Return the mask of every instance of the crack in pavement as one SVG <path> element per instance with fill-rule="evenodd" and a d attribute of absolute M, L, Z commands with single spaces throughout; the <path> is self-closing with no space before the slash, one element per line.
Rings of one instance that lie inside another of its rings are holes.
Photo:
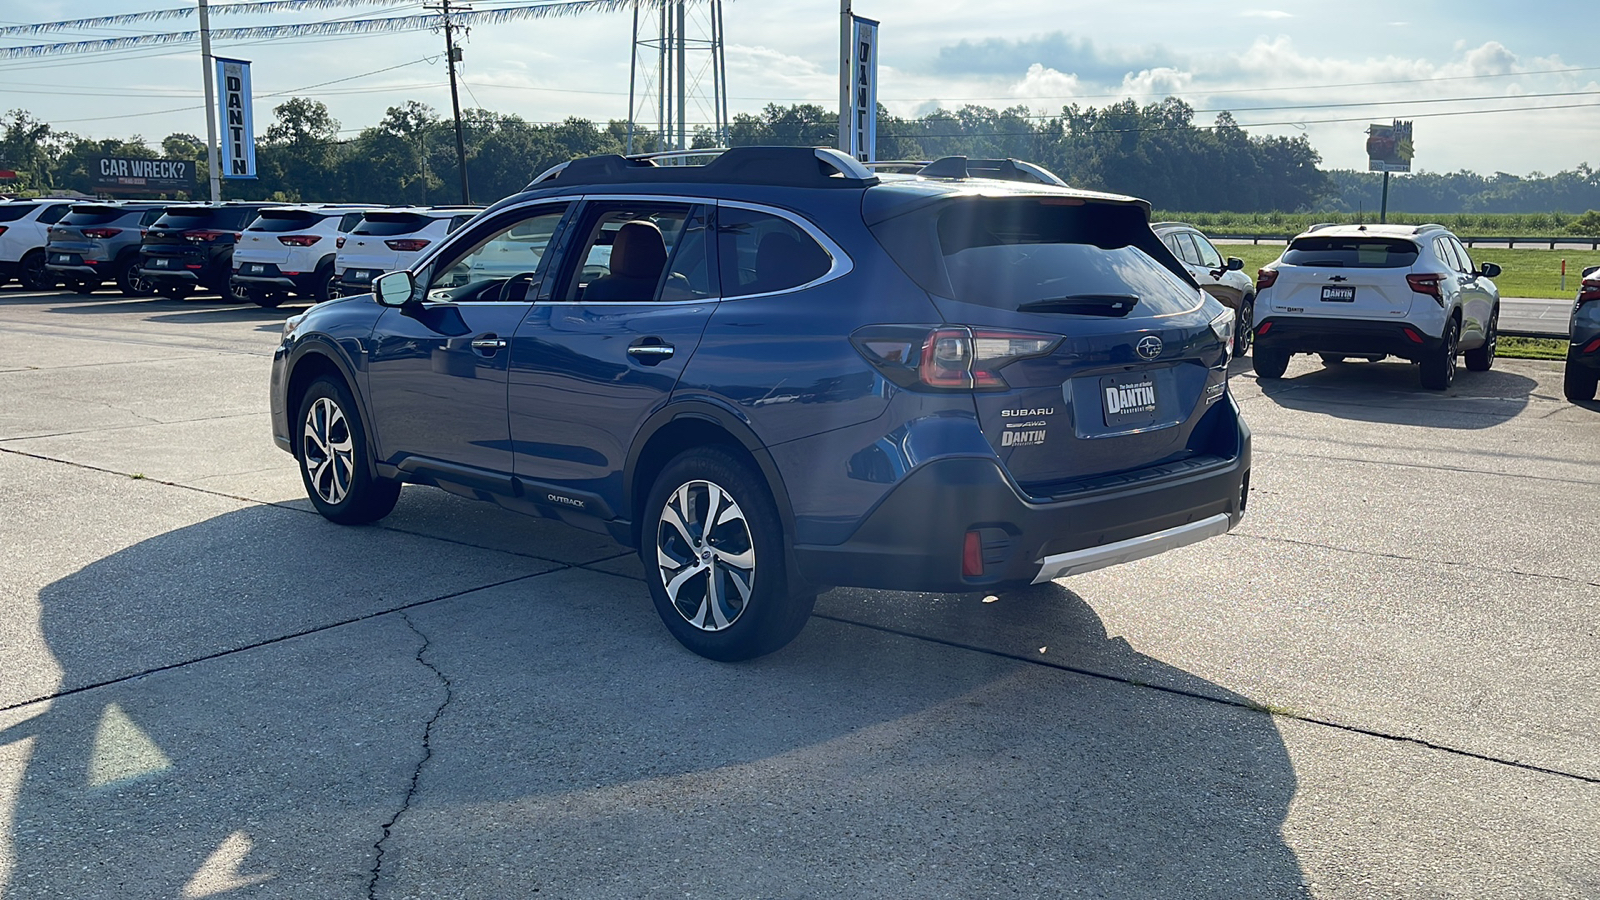
<path fill-rule="evenodd" d="M 374 843 L 375 857 L 367 887 L 367 900 L 376 900 L 378 885 L 381 877 L 385 853 L 385 844 L 391 835 L 395 826 L 409 809 L 416 795 L 423 770 L 432 757 L 431 736 L 434 728 L 453 698 L 453 685 L 449 678 L 425 657 L 432 640 L 402 611 L 399 616 L 409 629 L 423 641 L 415 656 L 416 662 L 430 670 L 444 689 L 444 697 L 425 724 L 422 737 L 422 754 L 413 770 L 407 791 L 400 807 L 382 827 L 382 836 Z"/>
<path fill-rule="evenodd" d="M 1590 581 L 1577 577 L 1555 574 L 1524 571 L 1514 568 L 1499 568 L 1466 562 L 1428 557 L 1410 556 L 1388 552 L 1341 547 L 1317 542 L 1261 535 L 1236 530 L 1223 537 L 1287 544 L 1348 554 L 1400 561 L 1423 563 L 1483 572 L 1498 575 L 1557 581 L 1587 587 L 1600 587 L 1600 581 Z"/>

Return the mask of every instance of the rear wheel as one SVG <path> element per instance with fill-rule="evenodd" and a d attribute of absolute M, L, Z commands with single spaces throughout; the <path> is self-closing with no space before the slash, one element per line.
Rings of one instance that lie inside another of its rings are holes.
<path fill-rule="evenodd" d="M 1569 359 L 1565 369 L 1563 386 L 1564 394 L 1568 401 L 1575 403 L 1591 401 L 1595 399 L 1597 388 L 1600 388 L 1600 369 L 1590 368 L 1578 365 Z"/>
<path fill-rule="evenodd" d="M 332 522 L 349 525 L 366 524 L 382 518 L 392 511 L 398 499 L 401 487 L 399 482 L 377 476 L 368 460 L 366 440 L 352 396 L 342 381 L 324 375 L 312 383 L 299 403 L 299 432 L 295 437 L 303 482 L 309 498 L 319 513 Z"/>
<path fill-rule="evenodd" d="M 1446 323 L 1439 347 L 1434 351 L 1420 360 L 1420 379 L 1423 387 L 1430 390 L 1448 390 L 1456 374 L 1459 333 L 1459 325 L 1453 317 Z"/>
<path fill-rule="evenodd" d="M 1484 344 L 1478 348 L 1466 351 L 1464 355 L 1467 368 L 1471 371 L 1479 372 L 1488 371 L 1492 368 L 1497 354 L 1498 332 L 1498 308 L 1492 314 L 1486 329 L 1486 339 Z"/>
<path fill-rule="evenodd" d="M 161 296 L 174 300 L 181 300 L 186 298 L 192 293 L 194 289 L 192 285 L 184 284 L 178 284 L 174 285 L 162 285 L 157 287 L 156 290 Z"/>
<path fill-rule="evenodd" d="M 1264 350 L 1258 347 L 1253 353 L 1252 362 L 1254 370 L 1258 377 L 1262 379 L 1277 379 L 1282 377 L 1286 371 L 1291 356 L 1288 352 L 1272 350 Z"/>
<path fill-rule="evenodd" d="M 287 293 L 280 291 L 250 291 L 249 296 L 250 301 L 264 308 L 275 308 L 282 304 L 287 298 Z"/>
<path fill-rule="evenodd" d="M 1234 338 L 1233 356 L 1242 357 L 1249 352 L 1253 339 L 1253 312 L 1254 296 L 1246 296 L 1242 301 L 1236 315 Z"/>
<path fill-rule="evenodd" d="M 74 292 L 81 295 L 89 295 L 99 288 L 100 284 L 97 280 L 81 279 L 76 279 L 68 282 L 67 287 Z"/>
<path fill-rule="evenodd" d="M 61 282 L 46 266 L 47 257 L 44 249 L 35 249 L 25 254 L 20 261 L 18 279 L 23 288 L 32 291 L 45 291 L 53 288 Z"/>
<path fill-rule="evenodd" d="M 315 302 L 321 302 L 331 299 L 335 296 L 332 292 L 331 285 L 333 274 L 333 267 L 329 266 L 318 270 L 314 274 L 310 293 Z"/>
<path fill-rule="evenodd" d="M 119 290 L 124 296 L 135 297 L 143 297 L 150 296 L 153 292 L 153 286 L 148 279 L 142 276 L 139 266 L 139 261 L 137 257 L 131 257 L 118 266 L 116 274 L 116 282 Z"/>
<path fill-rule="evenodd" d="M 689 450 L 672 460 L 655 481 L 643 512 L 640 553 L 657 613 L 672 635 L 694 653 L 719 661 L 743 660 L 770 653 L 788 644 L 806 624 L 815 603 L 816 593 L 792 588 L 786 573 L 786 541 L 775 505 L 762 479 L 750 466 L 722 448 L 702 447 Z"/>

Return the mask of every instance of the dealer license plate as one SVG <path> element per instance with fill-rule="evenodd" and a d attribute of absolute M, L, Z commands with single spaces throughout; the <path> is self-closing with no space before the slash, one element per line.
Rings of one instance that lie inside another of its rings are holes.
<path fill-rule="evenodd" d="M 52 256 L 51 262 L 61 264 L 67 264 L 71 262 L 71 254 L 57 253 Z"/>
<path fill-rule="evenodd" d="M 1352 286 L 1323 286 L 1320 299 L 1325 302 L 1353 302 L 1355 298 L 1356 288 Z"/>
<path fill-rule="evenodd" d="M 170 266 L 171 260 L 166 258 L 155 258 L 150 261 L 149 266 L 153 268 L 169 268 Z"/>
<path fill-rule="evenodd" d="M 248 274 L 262 274 L 265 270 L 263 264 L 248 264 L 244 267 Z"/>
<path fill-rule="evenodd" d="M 1156 418 L 1158 406 L 1156 382 L 1149 373 L 1134 373 L 1123 375 L 1109 376 L 1099 379 L 1105 425 L 1112 428 L 1130 428 L 1153 424 Z"/>

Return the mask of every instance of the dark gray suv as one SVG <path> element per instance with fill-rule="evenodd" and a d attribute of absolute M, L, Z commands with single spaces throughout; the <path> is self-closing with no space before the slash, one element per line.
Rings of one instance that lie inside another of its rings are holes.
<path fill-rule="evenodd" d="M 47 248 L 47 267 L 69 289 L 86 295 L 97 289 L 107 280 L 113 281 L 125 296 L 149 296 L 154 289 L 139 273 L 141 239 L 145 229 L 162 216 L 165 203 L 101 202 L 74 205 L 65 217 L 49 229 Z"/>
<path fill-rule="evenodd" d="M 1566 398 L 1574 403 L 1593 400 L 1600 385 L 1600 266 L 1585 268 L 1580 290 L 1575 302 L 1571 318 L 1570 343 L 1567 356 L 1564 378 L 1564 391 Z"/>

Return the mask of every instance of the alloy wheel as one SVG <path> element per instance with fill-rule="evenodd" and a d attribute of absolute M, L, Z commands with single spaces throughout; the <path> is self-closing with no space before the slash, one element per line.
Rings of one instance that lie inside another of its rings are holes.
<path fill-rule="evenodd" d="M 689 625 L 704 631 L 720 631 L 732 625 L 746 610 L 756 578 L 756 561 L 753 539 L 744 513 L 732 495 L 712 481 L 698 480 L 683 483 L 666 499 L 656 531 L 658 574 L 672 605 Z"/>
<path fill-rule="evenodd" d="M 308 407 L 305 418 L 301 456 L 312 486 L 322 500 L 332 506 L 341 503 L 349 493 L 354 478 L 354 440 L 345 414 L 334 401 L 326 397 L 319 397 Z"/>

